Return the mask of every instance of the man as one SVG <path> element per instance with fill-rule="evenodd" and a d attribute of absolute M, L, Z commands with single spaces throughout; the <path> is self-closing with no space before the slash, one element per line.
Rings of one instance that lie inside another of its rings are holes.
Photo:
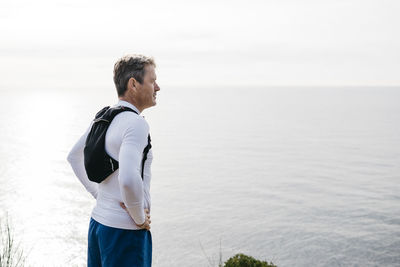
<path fill-rule="evenodd" d="M 84 159 L 84 152 L 85 142 L 90 129 L 81 137 L 72 149 L 68 156 L 68 160 L 74 172 L 86 189 L 96 200 L 96 205 L 92 211 L 88 236 L 88 267 L 96 266 L 111 267 L 131 266 L 146 267 L 151 266 L 152 250 L 152 239 L 150 231 L 150 187 L 151 173 L 150 169 L 153 156 L 151 148 L 143 167 L 142 162 L 143 151 L 148 143 L 149 126 L 142 116 L 138 115 L 145 109 L 156 105 L 156 95 L 160 88 L 156 82 L 155 65 L 154 59 L 140 55 L 128 55 L 118 60 L 114 66 L 114 82 L 117 90 L 119 101 L 116 105 L 130 108 L 139 114 L 127 110 L 115 116 L 107 131 L 105 139 L 105 150 L 111 157 L 119 162 L 119 168 L 99 184 L 90 181 L 85 170 Z"/>

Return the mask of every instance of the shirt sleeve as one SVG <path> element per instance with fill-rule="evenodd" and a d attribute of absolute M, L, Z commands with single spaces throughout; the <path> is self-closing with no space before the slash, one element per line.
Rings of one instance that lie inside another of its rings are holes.
<path fill-rule="evenodd" d="M 80 181 L 84 186 L 89 193 L 96 199 L 98 191 L 98 184 L 94 182 L 90 181 L 87 175 L 84 164 L 84 151 L 85 143 L 86 139 L 91 127 L 90 126 L 88 130 L 80 138 L 69 153 L 67 159 L 71 166 L 75 174 Z"/>
<path fill-rule="evenodd" d="M 124 203 L 127 208 L 128 212 L 136 224 L 142 224 L 145 222 L 144 201 L 143 182 L 141 176 L 141 163 L 143 151 L 147 143 L 147 139 L 149 128 L 146 122 L 142 119 L 138 119 L 133 124 L 129 126 L 124 134 L 119 154 L 119 176 L 118 176 L 122 198 Z"/>

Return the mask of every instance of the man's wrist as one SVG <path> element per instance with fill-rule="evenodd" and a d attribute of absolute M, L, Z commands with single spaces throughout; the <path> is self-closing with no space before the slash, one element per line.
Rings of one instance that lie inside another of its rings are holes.
<path fill-rule="evenodd" d="M 141 224 L 135 224 L 139 227 L 143 227 L 145 225 L 146 221 L 145 221 Z"/>

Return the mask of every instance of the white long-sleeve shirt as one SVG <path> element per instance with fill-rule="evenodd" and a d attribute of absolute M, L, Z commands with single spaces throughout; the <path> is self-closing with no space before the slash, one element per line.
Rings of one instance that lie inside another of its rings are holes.
<path fill-rule="evenodd" d="M 86 138 L 90 130 L 90 127 L 74 146 L 68 155 L 68 159 L 75 174 L 86 189 L 96 200 L 96 205 L 92 212 L 92 218 L 104 225 L 116 228 L 125 229 L 140 229 L 135 223 L 140 224 L 144 223 L 145 219 L 144 208 L 150 209 L 151 205 L 150 191 L 151 169 L 151 165 L 153 157 L 151 148 L 145 161 L 143 181 L 141 175 L 141 163 L 144 149 L 148 141 L 149 127 L 144 118 L 132 112 L 127 111 L 119 114 L 113 119 L 107 131 L 106 136 L 105 150 L 111 157 L 119 161 L 119 168 L 102 182 L 98 184 L 90 181 L 87 176 L 84 165 L 84 156 L 83 152 Z M 131 108 L 139 113 L 138 109 L 128 102 L 120 100 L 116 106 L 125 106 Z M 120 207 L 120 202 L 123 202 L 127 208 L 128 212 Z"/>

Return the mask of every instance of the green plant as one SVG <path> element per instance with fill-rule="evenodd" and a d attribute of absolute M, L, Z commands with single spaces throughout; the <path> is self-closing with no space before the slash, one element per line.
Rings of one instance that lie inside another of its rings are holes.
<path fill-rule="evenodd" d="M 12 232 L 8 219 L 7 219 L 4 227 L 0 222 L 0 267 L 16 267 L 23 266 L 25 261 L 25 256 L 24 258 L 23 251 L 19 245 L 14 242 L 14 238 Z"/>
<path fill-rule="evenodd" d="M 261 261 L 249 256 L 240 253 L 228 259 L 225 263 L 224 267 L 277 267 L 273 263 L 269 263 L 265 261 Z"/>
<path fill-rule="evenodd" d="M 235 255 L 230 258 L 223 264 L 222 255 L 222 241 L 220 238 L 219 257 L 218 259 L 219 261 L 217 266 L 215 262 L 211 257 L 208 256 L 203 247 L 200 241 L 199 241 L 202 251 L 208 262 L 208 266 L 211 267 L 215 266 L 222 267 L 278 267 L 271 262 L 269 263 L 265 261 L 261 261 L 249 256 L 239 253 Z"/>

